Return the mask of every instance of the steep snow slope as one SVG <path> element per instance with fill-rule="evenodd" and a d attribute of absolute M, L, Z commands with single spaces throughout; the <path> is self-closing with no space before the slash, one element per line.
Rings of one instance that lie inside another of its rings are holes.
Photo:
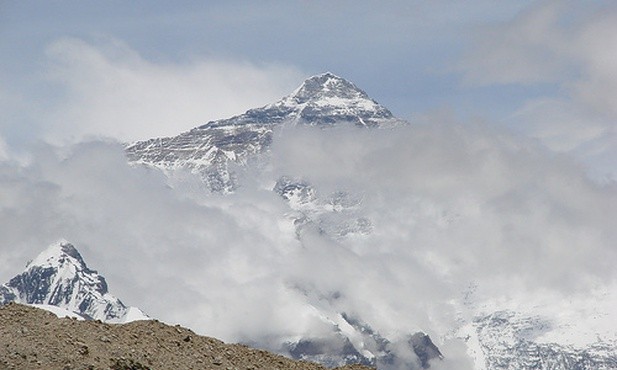
<path fill-rule="evenodd" d="M 478 370 L 574 370 L 598 370 L 617 369 L 617 356 L 614 342 L 600 340 L 584 346 L 574 346 L 558 342 L 545 342 L 535 336 L 544 331 L 550 331 L 550 321 L 537 317 L 528 317 L 515 312 L 507 311 L 498 311 L 489 315 L 477 317 L 474 321 L 461 328 L 459 333 L 469 345 L 469 353 L 472 357 Z"/>
<path fill-rule="evenodd" d="M 617 327 L 614 321 L 614 313 L 617 308 L 617 295 L 613 289 L 605 287 L 581 296 L 573 296 L 566 302 L 549 296 L 545 297 L 528 296 L 524 297 L 514 297 L 508 302 L 475 301 L 472 293 L 468 293 L 461 308 L 461 312 L 466 311 L 469 319 L 461 320 L 461 327 L 456 330 L 456 335 L 467 343 L 469 356 L 473 358 L 477 370 L 598 370 L 617 369 Z"/>

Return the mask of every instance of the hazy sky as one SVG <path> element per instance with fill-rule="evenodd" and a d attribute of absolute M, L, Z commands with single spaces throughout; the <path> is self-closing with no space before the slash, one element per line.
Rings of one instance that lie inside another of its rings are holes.
<path fill-rule="evenodd" d="M 329 71 L 351 80 L 400 117 L 416 121 L 439 110 L 462 120 L 485 120 L 540 139 L 551 148 L 575 153 L 579 158 L 594 165 L 594 176 L 601 178 L 615 175 L 615 124 L 617 113 L 612 102 L 617 94 L 615 43 L 617 7 L 613 1 L 576 2 L 564 1 L 497 1 L 393 1 L 382 3 L 367 1 L 249 1 L 167 2 L 1 1 L 0 11 L 0 135 L 11 150 L 18 151 L 40 139 L 69 142 L 88 136 L 108 136 L 127 141 L 177 133 L 212 119 L 226 117 L 285 96 L 309 75 Z"/>
<path fill-rule="evenodd" d="M 88 262 L 107 277 L 112 293 L 162 320 L 181 323 L 227 340 L 263 340 L 288 338 L 330 328 L 307 307 L 307 300 L 325 313 L 353 312 L 392 338 L 421 328 L 438 337 L 452 329 L 462 292 L 477 283 L 479 300 L 545 303 L 548 313 L 558 311 L 585 331 L 598 316 L 576 310 L 576 303 L 594 302 L 610 311 L 616 302 L 588 298 L 608 288 L 614 298 L 617 227 L 617 3 L 612 1 L 577 2 L 561 1 L 210 1 L 206 2 L 104 1 L 0 1 L 0 282 L 19 272 L 22 265 L 55 239 L 66 238 L 79 248 Z M 161 173 L 127 165 L 120 143 L 182 132 L 203 123 L 275 101 L 297 87 L 306 77 L 327 70 L 350 80 L 398 116 L 414 124 L 398 131 L 292 130 L 273 146 L 271 168 L 246 182 L 237 193 L 225 198 L 170 189 Z M 363 239 L 331 240 L 310 229 L 298 237 L 287 205 L 264 185 L 282 174 L 309 178 L 323 194 L 343 188 L 363 199 L 360 211 L 373 222 L 373 234 Z M 303 289 L 326 295 L 342 291 L 341 298 L 331 301 L 301 295 Z M 614 332 L 611 320 L 594 324 Z M 450 368 L 465 369 L 464 358 Z M 449 360 L 459 355 L 446 350 Z"/>

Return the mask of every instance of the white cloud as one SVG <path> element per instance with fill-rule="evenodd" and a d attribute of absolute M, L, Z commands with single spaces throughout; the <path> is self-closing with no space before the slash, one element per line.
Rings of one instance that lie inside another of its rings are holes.
<path fill-rule="evenodd" d="M 507 119 L 513 129 L 539 139 L 550 148 L 556 151 L 563 152 L 576 150 L 581 144 L 601 137 L 607 133 L 606 122 L 590 115 L 579 106 L 573 105 L 561 99 L 549 98 L 531 100 L 525 104 L 512 116 Z"/>
<path fill-rule="evenodd" d="M 523 11 L 515 18 L 506 22 L 491 26 L 486 26 L 477 30 L 475 44 L 458 66 L 464 73 L 464 78 L 466 83 L 483 85 L 516 83 L 525 84 L 560 81 L 569 66 L 568 61 L 563 59 L 562 55 L 568 38 L 559 25 L 559 14 L 565 5 L 557 2 L 540 2 Z"/>
<path fill-rule="evenodd" d="M 129 167 L 119 144 L 91 142 L 73 147 L 68 152 L 46 147 L 34 154 L 32 164 L 27 167 L 6 163 L 2 164 L 2 197 L 0 201 L 2 280 L 6 280 L 19 271 L 15 266 L 23 264 L 49 243 L 63 237 L 76 244 L 90 263 L 107 277 L 112 291 L 128 303 L 141 306 L 154 316 L 169 321 L 179 321 L 218 336 L 231 339 L 241 326 L 228 325 L 232 315 L 239 323 L 247 314 L 243 298 L 266 292 L 271 293 L 256 300 L 255 305 L 260 306 L 259 300 L 283 301 L 276 290 L 281 278 L 272 278 L 281 270 L 279 261 L 284 255 L 278 248 L 294 251 L 293 237 L 279 232 L 278 217 L 283 205 L 272 193 L 247 195 L 247 199 L 229 198 L 226 211 L 216 205 L 203 205 L 182 197 L 172 191 L 158 172 Z M 282 330 L 284 323 L 270 322 L 267 329 L 260 319 L 251 324 L 265 330 Z M 260 310 L 250 314 L 245 321 L 260 316 L 268 314 Z M 190 316 L 188 306 L 201 311 L 200 315 Z M 262 301 L 263 310 L 273 310 Z"/>
<path fill-rule="evenodd" d="M 617 52 L 614 47 L 617 43 L 617 7 L 612 7 L 588 20 L 581 28 L 572 43 L 570 53 L 582 60 L 581 76 L 573 80 L 571 86 L 574 96 L 593 111 L 606 117 L 614 122 L 617 118 L 617 108 L 614 103 L 617 93 Z"/>
<path fill-rule="evenodd" d="M 488 129 L 480 125 L 435 124 L 418 126 L 396 131 L 329 130 L 327 134 L 314 130 L 301 131 L 275 146 L 275 154 L 283 173 L 305 176 L 327 190 L 339 186 L 363 192 L 367 210 L 375 225 L 375 233 L 364 241 L 354 240 L 348 247 L 362 255 L 394 253 L 401 258 L 422 263 L 426 269 L 440 269 L 442 274 L 457 280 L 476 277 L 481 280 L 521 278 L 531 285 L 548 286 L 566 291 L 586 282 L 585 277 L 612 278 L 612 267 L 597 260 L 598 255 L 613 255 L 610 239 L 615 238 L 612 219 L 617 199 L 613 187 L 603 188 L 586 180 L 580 168 L 561 157 L 554 155 L 529 141 Z"/>
<path fill-rule="evenodd" d="M 7 147 L 5 141 L 0 136 L 0 161 L 3 161 L 8 159 L 8 155 L 9 156 Z"/>
<path fill-rule="evenodd" d="M 250 340 L 266 345 L 272 341 L 329 330 L 308 303 L 325 313 L 344 312 L 358 316 L 392 339 L 420 329 L 427 331 L 436 342 L 457 324 L 456 302 L 471 281 L 481 285 L 483 297 L 504 299 L 548 292 L 561 298 L 614 280 L 614 249 L 617 194 L 613 186 L 600 187 L 588 181 L 578 167 L 528 141 L 481 126 L 439 122 L 395 130 L 311 129 L 288 130 L 274 142 L 272 171 L 260 171 L 259 184 L 283 174 L 305 176 L 323 192 L 344 188 L 362 195 L 364 202 L 360 211 L 374 222 L 372 235 L 332 241 L 316 228 L 305 228 L 297 240 L 285 203 L 271 191 L 242 186 L 237 194 L 225 197 L 183 193 L 169 188 L 160 173 L 128 166 L 120 145 L 93 141 L 62 149 L 42 146 L 28 166 L 2 162 L 0 170 L 0 210 L 0 278 L 4 281 L 19 271 L 18 267 L 50 242 L 63 237 L 77 244 L 88 262 L 106 276 L 113 294 L 165 321 L 187 325 L 200 332 L 230 340 Z M 466 361 L 458 343 L 444 343 L 449 369 Z"/>
<path fill-rule="evenodd" d="M 45 122 L 46 138 L 55 142 L 74 142 L 87 137 L 110 137 L 124 141 L 129 141 L 159 136 L 170 136 L 212 120 L 241 113 L 247 109 L 274 101 L 294 89 L 303 76 L 298 70 L 292 67 L 272 64 L 258 65 L 241 61 L 207 58 L 184 63 L 154 62 L 145 59 L 128 46 L 118 41 L 111 41 L 102 45 L 93 45 L 78 39 L 65 38 L 55 42 L 48 47 L 49 69 L 48 76 L 59 85 L 59 102 L 53 105 L 50 112 L 46 112 Z"/>
<path fill-rule="evenodd" d="M 617 20 L 617 7 L 612 3 L 601 3 L 595 6 L 595 11 L 583 11 L 576 3 L 545 1 L 533 5 L 511 21 L 484 28 L 477 36 L 475 43 L 459 66 L 467 84 L 484 86 L 508 84 L 528 86 L 530 93 L 536 87 L 553 86 L 554 91 L 528 100 L 513 116 L 506 119 L 509 125 L 526 134 L 539 139 L 553 150 L 569 152 L 591 168 L 590 172 L 597 178 L 615 178 L 617 174 L 615 131 L 617 119 L 617 111 L 614 102 L 617 98 L 617 55 L 614 49 Z"/>

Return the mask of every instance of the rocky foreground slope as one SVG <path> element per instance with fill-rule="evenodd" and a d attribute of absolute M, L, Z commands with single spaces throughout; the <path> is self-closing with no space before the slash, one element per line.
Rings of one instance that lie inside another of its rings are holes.
<path fill-rule="evenodd" d="M 0 369 L 129 369 L 133 370 L 152 369 L 285 369 L 314 370 L 327 369 L 323 366 L 313 363 L 292 360 L 278 355 L 236 344 L 227 344 L 215 339 L 197 335 L 189 329 L 178 326 L 170 326 L 154 320 L 133 322 L 126 324 L 106 324 L 99 321 L 83 321 L 67 318 L 58 318 L 52 313 L 40 309 L 13 303 L 0 307 Z M 369 367 L 356 365 L 337 368 L 341 370 L 365 370 Z"/>

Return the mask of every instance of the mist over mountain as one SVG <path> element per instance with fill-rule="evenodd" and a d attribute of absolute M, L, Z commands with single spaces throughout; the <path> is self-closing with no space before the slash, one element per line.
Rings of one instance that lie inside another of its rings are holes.
<path fill-rule="evenodd" d="M 5 161 L 0 166 L 2 197 L 0 242 L 13 248 L 0 250 L 3 282 L 16 274 L 12 265 L 37 254 L 42 246 L 62 235 L 80 247 L 80 252 L 101 269 L 118 296 L 163 321 L 179 322 L 197 331 L 227 340 L 249 343 L 298 357 L 308 356 L 326 363 L 351 360 L 376 361 L 383 368 L 488 369 L 570 369 L 607 369 L 615 368 L 615 325 L 611 316 L 616 306 L 615 252 L 617 191 L 613 183 L 600 185 L 588 179 L 583 170 L 568 157 L 554 154 L 536 142 L 480 123 L 457 123 L 439 116 L 426 122 L 404 123 L 351 83 L 330 73 L 309 78 L 297 91 L 279 101 L 231 118 L 210 122 L 173 137 L 146 140 L 126 146 L 112 142 L 92 141 L 65 148 L 41 147 L 28 164 Z"/>

